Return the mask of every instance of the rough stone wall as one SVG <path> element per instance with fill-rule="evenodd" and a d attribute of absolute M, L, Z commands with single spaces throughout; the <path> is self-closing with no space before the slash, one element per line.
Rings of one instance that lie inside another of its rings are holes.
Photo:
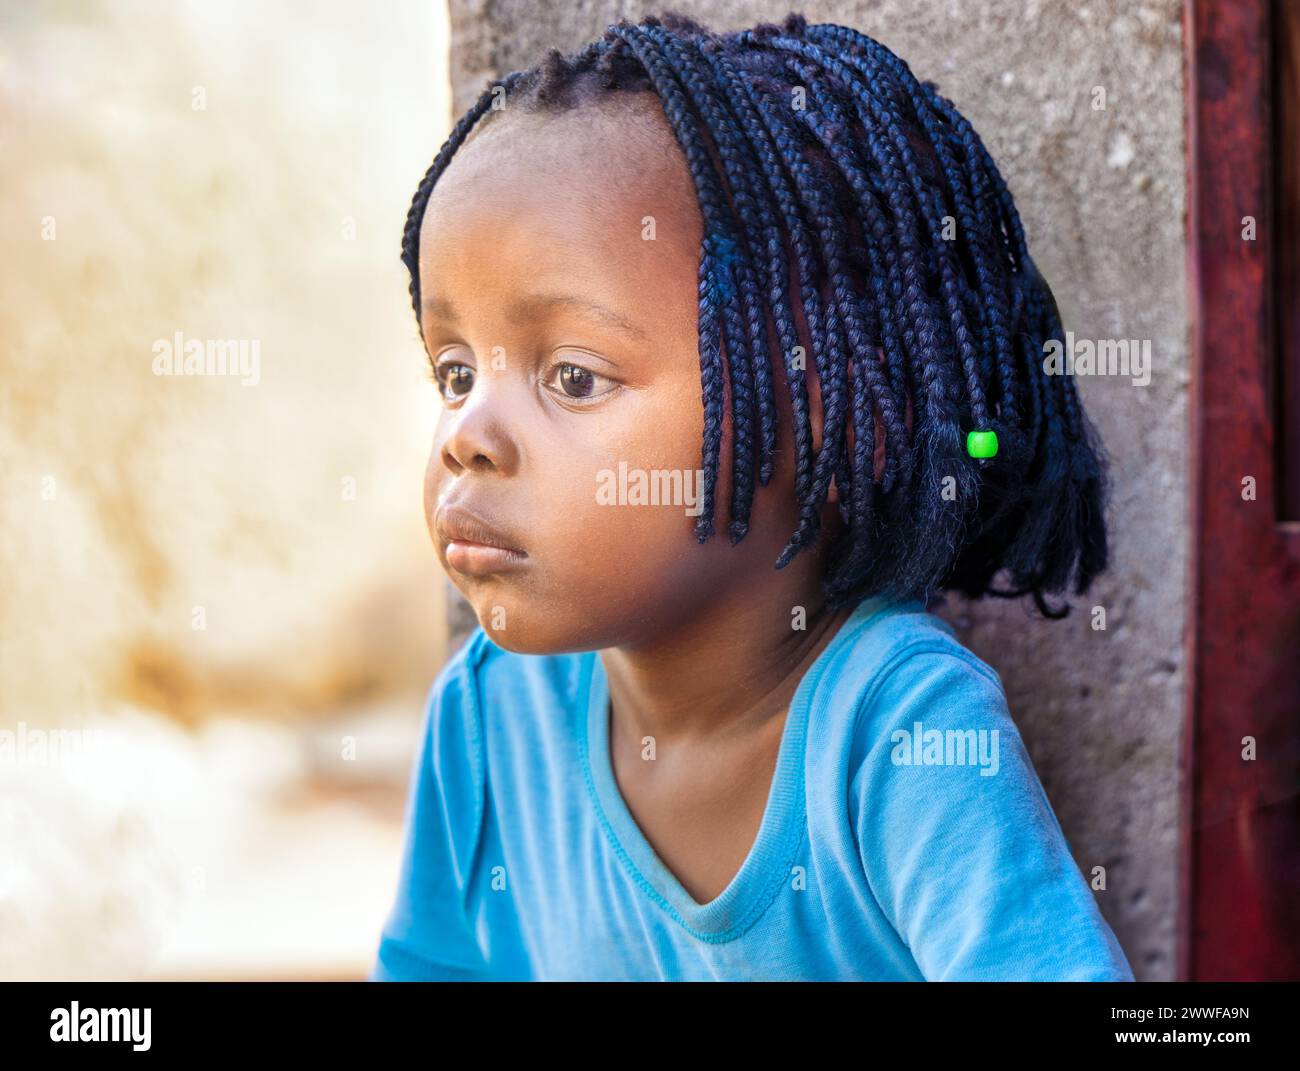
<path fill-rule="evenodd" d="M 848 24 L 881 40 L 958 105 L 984 139 L 1017 199 L 1034 258 L 1056 294 L 1065 325 L 1080 338 L 1150 340 L 1151 382 L 1139 387 L 1126 378 L 1082 377 L 1079 389 L 1112 458 L 1112 567 L 1067 620 L 1037 620 L 1016 603 L 954 601 L 940 610 L 974 651 L 997 668 L 1006 686 L 1014 715 L 1079 865 L 1090 879 L 1096 866 L 1106 867 L 1106 889 L 1095 894 L 1141 980 L 1171 980 L 1176 970 L 1179 768 L 1184 680 L 1188 355 L 1184 265 L 1183 74 L 1179 1 L 1059 0 L 860 0 L 798 7 L 811 20 Z M 553 46 L 569 52 L 602 33 L 609 23 L 661 10 L 658 6 L 593 1 L 548 6 L 532 0 L 451 0 L 453 113 L 458 117 L 474 102 L 488 77 L 535 63 Z M 785 3 L 708 0 L 673 5 L 720 31 L 779 19 L 792 9 Z M 1093 606 L 1105 608 L 1105 631 L 1093 629 Z"/>

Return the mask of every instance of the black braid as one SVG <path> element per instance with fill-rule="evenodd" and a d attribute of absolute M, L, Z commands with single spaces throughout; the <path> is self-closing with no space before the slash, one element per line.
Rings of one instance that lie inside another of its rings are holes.
<path fill-rule="evenodd" d="M 572 56 L 552 49 L 540 64 L 493 81 L 448 137 L 415 193 L 403 233 L 402 253 L 419 321 L 418 235 L 428 196 L 453 155 L 500 98 L 534 113 L 576 108 L 609 91 L 656 93 L 692 177 L 704 228 L 699 268 L 699 337 L 704 416 L 702 511 L 695 530 L 701 542 L 712 535 L 726 393 L 730 389 L 733 459 L 728 529 L 733 543 L 745 537 L 756 486 L 768 483 L 779 438 L 771 347 L 779 346 L 791 413 L 798 523 L 776 567 L 816 541 L 832 477 L 839 493 L 843 530 L 831 545 L 823 588 L 832 606 L 849 605 L 866 596 L 924 597 L 944 587 L 972 596 L 1032 597 L 1044 615 L 1063 616 L 1044 596 L 1072 588 L 1081 595 L 1106 565 L 1105 457 L 1070 376 L 1045 373 L 1044 342 L 1064 337 L 1056 302 L 1030 257 L 1011 192 L 972 126 L 931 83 L 919 81 L 902 59 L 863 33 L 833 24 L 809 25 L 801 14 L 737 33 L 715 34 L 688 16 L 670 12 L 634 24 L 624 19 Z M 792 256 L 811 349 L 805 366 L 795 361 L 798 338 L 788 285 Z M 996 457 L 978 462 L 966 453 L 966 432 L 993 429 L 1000 445 Z M 805 368 L 815 369 L 821 389 L 822 444 L 815 450 Z"/>

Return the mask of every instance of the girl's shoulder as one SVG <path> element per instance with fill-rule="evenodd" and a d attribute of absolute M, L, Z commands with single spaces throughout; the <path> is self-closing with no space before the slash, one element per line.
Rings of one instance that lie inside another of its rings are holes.
<path fill-rule="evenodd" d="M 974 702 L 983 707 L 1005 708 L 1005 694 L 1001 679 L 995 669 L 960 642 L 953 627 L 919 601 L 903 602 L 868 601 L 859 607 L 830 645 L 815 687 L 817 704 L 849 712 L 861 730 L 863 721 L 883 707 L 896 714 L 903 709 L 939 703 L 949 710 Z"/>
<path fill-rule="evenodd" d="M 877 904 L 907 946 L 925 978 L 935 980 L 1133 980 L 1133 973 L 1081 873 L 1012 716 L 998 672 L 959 641 L 951 625 L 917 606 L 894 607 L 857 624 L 841 660 L 842 708 L 827 706 L 820 742 L 827 755 L 818 758 L 826 788 L 814 798 L 827 824 L 848 820 L 866 881 Z"/>

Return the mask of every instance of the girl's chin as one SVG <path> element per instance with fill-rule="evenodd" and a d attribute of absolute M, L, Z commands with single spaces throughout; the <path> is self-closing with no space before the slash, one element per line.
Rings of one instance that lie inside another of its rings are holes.
<path fill-rule="evenodd" d="M 556 655 L 592 649 L 582 646 L 576 641 L 569 641 L 551 634 L 541 634 L 520 629 L 494 629 L 483 623 L 483 629 L 487 636 L 497 647 L 512 653 L 532 655 Z"/>
<path fill-rule="evenodd" d="M 489 598 L 471 603 L 478 623 L 488 638 L 499 648 L 514 653 L 540 655 L 554 655 L 597 650 L 605 646 L 593 632 L 589 621 L 567 624 L 543 603 L 539 606 L 520 608 L 495 603 Z"/>

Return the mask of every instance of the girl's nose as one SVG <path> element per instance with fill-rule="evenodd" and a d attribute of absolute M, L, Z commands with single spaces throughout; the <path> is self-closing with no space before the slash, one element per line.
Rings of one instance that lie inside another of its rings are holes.
<path fill-rule="evenodd" d="M 448 430 L 443 440 L 440 452 L 444 467 L 456 476 L 467 470 L 511 476 L 517 467 L 519 453 L 517 442 L 509 429 L 510 423 L 504 409 L 508 400 L 482 380 L 490 377 L 480 377 L 459 409 L 445 411 L 441 420 Z"/>

